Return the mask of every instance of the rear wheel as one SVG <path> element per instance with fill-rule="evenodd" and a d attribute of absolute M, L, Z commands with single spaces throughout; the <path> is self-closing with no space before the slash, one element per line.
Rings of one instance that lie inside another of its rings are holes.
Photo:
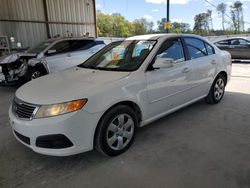
<path fill-rule="evenodd" d="M 206 98 L 207 103 L 211 104 L 215 104 L 220 102 L 221 101 L 223 97 L 225 92 L 226 80 L 225 76 L 224 76 L 221 74 L 219 74 L 216 78 L 213 84 L 207 97 Z"/>
<path fill-rule="evenodd" d="M 134 111 L 129 107 L 122 105 L 120 105 L 113 108 L 106 113 L 100 121 L 100 122 L 97 128 L 95 136 L 95 148 L 100 152 L 109 156 L 115 156 L 120 154 L 124 152 L 130 147 L 134 140 L 136 134 L 136 130 L 138 125 L 138 119 Z"/>

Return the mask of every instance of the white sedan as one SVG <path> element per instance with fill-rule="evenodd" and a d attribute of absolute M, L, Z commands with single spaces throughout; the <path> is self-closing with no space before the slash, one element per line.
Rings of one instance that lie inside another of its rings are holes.
<path fill-rule="evenodd" d="M 107 46 L 82 64 L 77 67 L 36 79 L 24 85 L 18 89 L 9 111 L 9 119 L 16 139 L 36 152 L 47 155 L 60 156 L 66 156 L 88 151 L 95 148 L 106 155 L 113 156 L 121 154 L 129 148 L 133 142 L 136 135 L 137 128 L 144 126 L 162 117 L 199 100 L 204 99 L 211 104 L 219 103 L 223 97 L 226 85 L 230 79 L 231 69 L 231 57 L 228 52 L 222 51 L 212 44 L 199 36 L 191 35 L 156 34 L 131 37 L 125 40 L 112 43 Z"/>

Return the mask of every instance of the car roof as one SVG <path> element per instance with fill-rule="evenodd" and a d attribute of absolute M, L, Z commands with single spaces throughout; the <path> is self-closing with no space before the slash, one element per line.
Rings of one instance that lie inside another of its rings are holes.
<path fill-rule="evenodd" d="M 228 40 L 241 39 L 250 40 L 250 38 L 248 37 L 244 37 L 246 36 L 240 37 L 241 36 L 237 37 L 230 37 L 222 39 L 217 40 L 213 43 L 218 43 L 219 42 Z"/>
<path fill-rule="evenodd" d="M 54 42 L 68 40 L 93 40 L 94 42 L 95 38 L 91 37 L 59 37 L 57 38 L 52 38 L 45 41 L 48 42 Z M 97 40 L 95 41 L 103 41 L 99 39 Z"/>
<path fill-rule="evenodd" d="M 181 34 L 159 33 L 160 34 L 155 34 L 141 35 L 130 37 L 125 40 L 154 40 L 165 39 L 175 37 L 192 37 L 202 39 L 202 40 L 206 40 L 206 39 L 198 35 L 190 34 Z"/>

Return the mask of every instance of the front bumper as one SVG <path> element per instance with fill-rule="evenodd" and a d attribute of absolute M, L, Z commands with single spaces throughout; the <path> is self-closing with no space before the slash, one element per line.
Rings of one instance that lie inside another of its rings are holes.
<path fill-rule="evenodd" d="M 94 133 L 100 117 L 100 114 L 91 114 L 83 110 L 76 112 L 54 117 L 50 118 L 34 119 L 30 121 L 22 120 L 16 117 L 12 112 L 11 108 L 10 106 L 9 113 L 9 120 L 12 127 L 13 133 L 16 139 L 20 142 L 34 151 L 41 154 L 55 156 L 67 156 L 89 151 L 93 149 Z M 58 135 L 62 137 L 67 138 L 73 145 L 67 145 L 67 148 L 56 149 L 53 145 L 49 147 L 39 144 L 38 138 L 47 138 L 49 137 L 55 140 Z"/>

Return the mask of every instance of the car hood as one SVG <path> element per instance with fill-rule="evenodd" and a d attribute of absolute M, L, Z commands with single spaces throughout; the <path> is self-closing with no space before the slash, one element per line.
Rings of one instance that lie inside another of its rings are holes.
<path fill-rule="evenodd" d="M 16 97 L 24 101 L 29 103 L 41 105 L 50 104 L 60 103 L 83 98 L 87 98 L 101 90 L 106 89 L 104 88 L 107 84 L 111 84 L 116 81 L 128 76 L 130 72 L 124 72 L 104 71 L 88 69 L 80 68 L 73 68 L 64 71 L 48 75 L 29 82 L 18 89 L 16 93 Z"/>
<path fill-rule="evenodd" d="M 0 57 L 0 64 L 8 64 L 14 62 L 19 58 L 23 56 L 30 57 L 36 57 L 36 54 L 24 53 L 14 53 L 16 54 L 7 55 Z"/>

